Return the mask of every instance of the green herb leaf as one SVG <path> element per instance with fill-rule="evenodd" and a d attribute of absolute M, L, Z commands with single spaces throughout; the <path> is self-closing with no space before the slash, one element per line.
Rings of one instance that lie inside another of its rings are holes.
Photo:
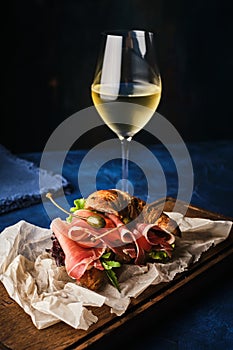
<path fill-rule="evenodd" d="M 75 212 L 75 211 L 80 209 L 84 209 L 85 203 L 85 199 L 83 198 L 78 199 L 74 200 L 74 204 L 75 206 L 70 208 L 70 212 Z"/>
<path fill-rule="evenodd" d="M 121 266 L 121 263 L 117 261 L 109 260 L 107 260 L 111 257 L 112 253 L 111 252 L 107 252 L 102 255 L 101 260 L 102 266 L 103 266 L 108 277 L 113 286 L 119 290 L 117 291 L 120 291 L 118 282 L 117 277 L 114 271 L 113 272 L 113 268 L 117 268 Z"/>
<path fill-rule="evenodd" d="M 119 267 L 121 266 L 120 262 L 116 261 L 107 260 L 103 261 L 108 265 L 108 267 L 112 268 Z"/>
<path fill-rule="evenodd" d="M 111 261 L 106 260 L 102 261 L 102 263 L 103 267 L 107 270 L 109 270 L 116 267 L 120 267 L 121 265 L 120 263 L 116 261 Z"/>
<path fill-rule="evenodd" d="M 84 198 L 81 198 L 74 200 L 74 202 L 73 202 L 75 206 L 70 208 L 70 212 L 73 213 L 78 210 L 80 209 L 84 209 L 85 205 L 85 200 Z M 70 216 L 66 218 L 66 220 L 69 224 L 72 220 L 72 215 L 70 215 Z"/>
<path fill-rule="evenodd" d="M 111 256 L 111 252 L 107 252 L 103 254 L 102 257 L 103 259 L 107 259 Z"/>
<path fill-rule="evenodd" d="M 114 271 L 112 269 L 110 270 L 106 270 L 106 273 L 113 286 L 120 292 L 120 290 L 118 280 L 116 275 Z"/>
<path fill-rule="evenodd" d="M 102 261 L 102 266 L 103 266 L 105 270 L 109 270 L 113 268 L 112 267 L 108 265 L 105 261 Z"/>
<path fill-rule="evenodd" d="M 166 260 L 168 257 L 167 253 L 164 251 L 151 251 L 149 254 L 150 257 L 155 260 Z"/>
<path fill-rule="evenodd" d="M 69 217 L 66 218 L 66 221 L 69 223 L 71 223 L 72 219 L 72 216 L 70 214 Z"/>

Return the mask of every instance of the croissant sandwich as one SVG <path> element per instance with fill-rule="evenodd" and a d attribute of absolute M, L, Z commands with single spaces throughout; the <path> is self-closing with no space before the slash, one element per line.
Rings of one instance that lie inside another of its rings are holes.
<path fill-rule="evenodd" d="M 176 237 L 182 235 L 176 222 L 167 215 L 158 211 L 155 206 L 146 204 L 143 200 L 116 189 L 110 190 L 100 190 L 91 194 L 85 199 L 78 199 L 74 201 L 75 206 L 70 209 L 70 215 L 65 221 L 58 218 L 54 219 L 51 223 L 51 228 L 53 232 L 52 239 L 52 248 L 49 250 L 52 256 L 56 261 L 57 266 L 64 266 L 69 276 L 76 280 L 77 283 L 83 286 L 96 291 L 108 281 L 109 281 L 119 290 L 118 277 L 121 265 L 126 264 L 146 265 L 149 262 L 155 262 L 165 263 L 171 259 L 175 244 Z"/>

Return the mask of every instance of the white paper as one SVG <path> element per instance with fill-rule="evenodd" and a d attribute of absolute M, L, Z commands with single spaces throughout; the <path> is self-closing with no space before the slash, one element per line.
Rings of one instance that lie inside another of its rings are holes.
<path fill-rule="evenodd" d="M 171 262 L 164 264 L 150 263 L 146 266 L 124 265 L 119 280 L 121 293 L 109 283 L 101 292 L 97 293 L 77 285 L 66 273 L 65 268 L 58 268 L 54 261 L 46 251 L 52 245 L 51 236 L 51 230 L 39 227 L 23 221 L 7 228 L 0 234 L 0 279 L 4 285 L 10 297 L 16 301 L 31 317 L 33 324 L 40 330 L 62 321 L 77 329 L 87 330 L 92 324 L 99 320 L 88 307 L 93 306 L 100 307 L 104 304 L 109 306 L 109 312 L 114 313 L 119 316 L 126 311 L 130 303 L 131 298 L 135 298 L 145 290 L 148 286 L 172 280 L 176 274 L 185 271 L 191 263 L 195 262 L 200 258 L 201 254 L 213 246 L 220 243 L 228 237 L 232 225 L 232 221 L 214 221 L 198 218 L 188 218 L 179 213 L 169 213 L 168 215 L 178 223 L 182 233 L 182 237 L 176 239 L 176 246 Z"/>

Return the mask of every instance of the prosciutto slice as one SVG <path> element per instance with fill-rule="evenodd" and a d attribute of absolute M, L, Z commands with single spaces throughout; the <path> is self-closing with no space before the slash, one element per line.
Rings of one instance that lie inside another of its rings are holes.
<path fill-rule="evenodd" d="M 59 218 L 54 219 L 51 224 L 51 228 L 60 244 L 65 254 L 65 266 L 68 274 L 75 279 L 79 280 L 85 272 L 88 269 L 92 266 L 99 269 L 103 269 L 102 265 L 99 259 L 105 251 L 107 247 L 111 247 L 112 251 L 124 258 L 125 254 L 123 250 L 125 244 L 122 245 L 121 236 L 114 222 L 110 218 L 103 216 L 107 225 L 103 228 L 99 229 L 94 228 L 84 220 L 76 217 L 74 217 L 70 223 Z M 94 215 L 92 211 L 86 210 L 78 210 L 78 215 L 87 218 Z M 112 231 L 108 234 L 103 236 L 103 238 L 92 240 L 92 238 L 96 238 L 110 231 Z M 137 254 L 131 252 L 131 254 L 135 255 Z M 101 216 L 103 214 L 97 214 Z"/>
<path fill-rule="evenodd" d="M 116 255 L 126 262 L 134 262 L 135 264 L 142 265 L 146 263 L 148 253 L 152 250 L 164 250 L 170 257 L 172 250 L 171 244 L 175 241 L 174 235 L 154 224 L 141 223 L 137 221 L 131 223 L 127 226 L 123 224 L 119 217 L 114 214 L 104 214 L 97 213 L 104 218 L 106 225 L 104 228 L 94 228 L 85 220 L 76 217 L 69 223 L 58 218 L 52 221 L 51 227 L 63 250 L 65 255 L 65 264 L 68 274 L 72 277 L 78 280 L 82 277 L 86 270 L 93 266 L 99 269 L 103 269 L 100 258 L 107 248 L 111 249 Z M 79 210 L 78 214 L 86 218 L 95 214 L 90 210 Z"/>
<path fill-rule="evenodd" d="M 170 257 L 171 257 L 171 253 L 173 249 L 171 245 L 175 242 L 175 236 L 171 233 L 166 231 L 158 226 L 153 224 L 137 223 L 136 227 L 136 231 L 140 233 L 138 235 L 139 237 L 136 242 L 137 245 L 139 245 L 138 252 L 136 260 L 137 263 L 143 261 L 143 259 L 140 252 L 140 249 L 143 249 L 143 252 L 148 252 L 152 249 L 157 250 L 157 251 L 161 250 L 165 251 L 168 255 Z"/>
<path fill-rule="evenodd" d="M 64 233 L 64 228 L 66 228 L 63 221 L 58 218 L 52 221 L 51 227 L 63 250 L 65 255 L 65 265 L 68 275 L 73 278 L 79 280 L 88 268 L 94 265 L 99 269 L 103 269 L 101 264 L 99 263 L 99 259 L 105 251 L 106 247 L 101 247 L 85 248 L 81 246 L 76 242 L 68 238 Z"/>
<path fill-rule="evenodd" d="M 120 234 L 120 238 L 123 243 L 131 243 L 133 239 L 132 238 L 132 232 L 128 229 L 126 225 L 124 225 L 122 221 L 121 221 L 119 217 L 113 214 L 106 214 L 109 219 L 114 223 L 117 228 L 118 226 L 118 231 Z"/>
<path fill-rule="evenodd" d="M 173 244 L 175 240 L 175 236 L 169 232 L 166 231 L 157 225 L 153 224 L 138 223 L 136 226 L 138 231 L 140 232 L 151 245 L 156 245 L 160 244 L 164 241 L 165 241 L 170 244 Z"/>
<path fill-rule="evenodd" d="M 120 236 L 117 229 L 112 232 L 106 239 L 101 239 L 103 238 L 93 240 L 93 238 L 97 238 L 106 232 L 114 228 L 115 228 L 115 224 L 108 218 L 102 215 L 103 214 L 98 214 L 98 216 L 102 216 L 105 220 L 106 224 L 104 228 L 97 228 L 99 229 L 93 227 L 83 219 L 77 217 L 73 217 L 70 223 L 66 221 L 59 219 L 54 219 L 52 222 L 51 227 L 53 230 L 59 229 L 60 232 L 68 238 L 76 242 L 81 246 L 85 248 L 100 247 L 106 246 L 105 242 L 110 240 L 115 241 L 120 240 Z M 81 217 L 86 218 L 95 215 L 92 211 L 86 210 L 78 210 L 76 213 Z"/>

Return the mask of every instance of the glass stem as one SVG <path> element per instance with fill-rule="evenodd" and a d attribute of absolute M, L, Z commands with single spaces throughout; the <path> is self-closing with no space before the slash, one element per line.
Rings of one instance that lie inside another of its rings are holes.
<path fill-rule="evenodd" d="M 126 138 L 122 138 L 121 141 L 122 163 L 122 191 L 128 192 L 128 179 L 129 161 L 129 144 L 131 140 L 131 138 L 125 139 Z"/>

